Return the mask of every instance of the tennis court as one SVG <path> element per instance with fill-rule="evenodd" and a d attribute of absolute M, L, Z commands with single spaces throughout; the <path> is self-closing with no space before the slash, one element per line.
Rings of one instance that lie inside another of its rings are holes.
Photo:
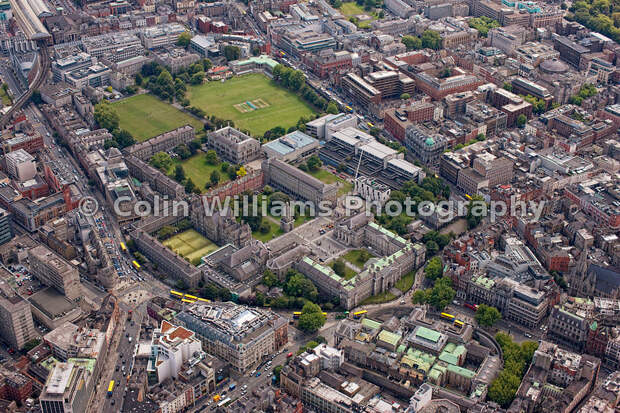
<path fill-rule="evenodd" d="M 174 236 L 164 241 L 163 244 L 182 257 L 188 259 L 192 264 L 196 265 L 200 263 L 200 258 L 219 248 L 213 243 L 196 231 L 192 229 L 190 229 Z"/>

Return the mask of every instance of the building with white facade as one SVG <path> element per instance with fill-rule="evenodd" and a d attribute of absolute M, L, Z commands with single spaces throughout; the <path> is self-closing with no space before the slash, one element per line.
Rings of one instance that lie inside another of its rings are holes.
<path fill-rule="evenodd" d="M 36 166 L 33 155 L 31 155 L 23 149 L 19 149 L 9 153 L 5 157 L 7 171 L 10 176 L 20 181 L 26 181 L 34 178 L 36 174 Z"/>
<path fill-rule="evenodd" d="M 196 364 L 204 357 L 200 340 L 196 338 L 194 332 L 179 326 L 176 326 L 166 321 L 162 321 L 161 327 L 154 330 L 151 342 L 151 354 L 146 372 L 149 376 L 149 381 L 156 378 L 157 384 L 165 380 L 172 377 L 176 379 L 185 362 Z"/>

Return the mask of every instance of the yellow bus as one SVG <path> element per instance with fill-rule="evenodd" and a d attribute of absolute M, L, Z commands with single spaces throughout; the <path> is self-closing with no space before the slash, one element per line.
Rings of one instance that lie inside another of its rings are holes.
<path fill-rule="evenodd" d="M 365 310 L 361 310 L 363 311 L 360 311 L 353 313 L 354 318 L 359 319 L 361 316 L 366 314 L 368 312 Z"/>
<path fill-rule="evenodd" d="M 301 314 L 301 312 L 293 312 L 293 319 L 299 319 L 299 318 Z"/>
<path fill-rule="evenodd" d="M 139 271 L 141 267 L 139 263 L 135 260 L 133 260 L 132 263 L 135 269 Z"/>
<path fill-rule="evenodd" d="M 183 293 L 177 292 L 179 291 L 171 290 L 170 289 L 170 294 L 172 298 L 179 298 L 179 299 L 183 298 Z"/>
<path fill-rule="evenodd" d="M 459 320 L 455 320 L 454 322 L 454 326 L 460 328 L 461 328 L 465 325 L 464 324 L 463 322 Z"/>
<path fill-rule="evenodd" d="M 191 300 L 183 298 L 181 301 L 185 303 L 190 303 L 188 304 L 194 303 L 197 301 L 195 300 Z"/>
<path fill-rule="evenodd" d="M 113 381 L 115 380 L 111 380 L 108 387 L 107 396 L 110 397 L 112 396 L 115 382 Z"/>
<path fill-rule="evenodd" d="M 348 106 L 345 106 L 345 110 L 349 112 L 353 112 L 353 110 L 350 106 L 346 105 Z"/>
<path fill-rule="evenodd" d="M 127 250 L 127 248 L 124 242 L 120 242 L 120 245 L 122 252 L 126 252 Z"/>
<path fill-rule="evenodd" d="M 442 312 L 441 315 L 442 318 L 452 321 L 454 321 L 455 317 L 456 316 L 446 313 Z"/>
<path fill-rule="evenodd" d="M 184 298 L 196 301 L 197 299 L 198 301 L 198 297 L 192 295 L 186 294 L 185 294 Z"/>
<path fill-rule="evenodd" d="M 374 126 L 374 124 L 370 122 L 367 122 L 367 125 L 371 128 L 375 127 Z"/>
<path fill-rule="evenodd" d="M 322 312 L 323 316 L 327 317 L 327 313 L 326 312 Z"/>
<path fill-rule="evenodd" d="M 465 197 L 470 200 L 472 200 L 472 198 L 469 194 L 465 194 Z"/>
<path fill-rule="evenodd" d="M 209 303 L 210 301 L 210 300 L 203 298 L 199 298 L 201 297 L 197 298 L 197 301 L 205 302 Z"/>

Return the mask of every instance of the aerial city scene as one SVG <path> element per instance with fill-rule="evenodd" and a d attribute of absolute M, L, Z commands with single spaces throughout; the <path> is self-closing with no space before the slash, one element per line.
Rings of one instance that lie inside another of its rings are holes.
<path fill-rule="evenodd" d="M 620 0 L 0 0 L 0 413 L 620 413 Z"/>

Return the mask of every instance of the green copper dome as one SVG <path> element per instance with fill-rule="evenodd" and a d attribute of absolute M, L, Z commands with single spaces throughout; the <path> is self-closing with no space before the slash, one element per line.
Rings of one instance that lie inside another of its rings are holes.
<path fill-rule="evenodd" d="M 433 146 L 435 143 L 434 139 L 432 137 L 428 137 L 425 142 L 425 144 L 429 146 Z"/>

